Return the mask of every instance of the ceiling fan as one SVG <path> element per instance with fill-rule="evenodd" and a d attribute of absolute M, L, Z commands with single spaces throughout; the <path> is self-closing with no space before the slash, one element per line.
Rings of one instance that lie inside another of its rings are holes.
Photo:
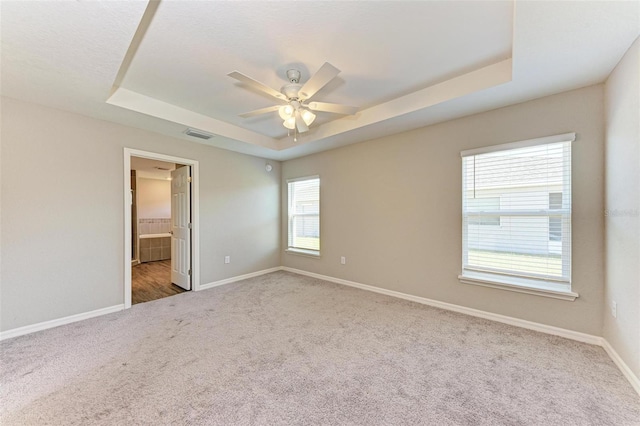
<path fill-rule="evenodd" d="M 316 116 L 312 111 L 319 111 L 347 115 L 354 115 L 359 109 L 355 107 L 325 102 L 309 101 L 313 96 L 340 73 L 339 69 L 326 62 L 303 86 L 300 82 L 301 72 L 296 69 L 289 69 L 286 73 L 289 83 L 284 85 L 279 92 L 266 85 L 251 78 L 237 71 L 232 72 L 227 75 L 247 85 L 247 86 L 264 92 L 284 103 L 248 112 L 240 115 L 240 117 L 247 118 L 271 112 L 278 111 L 280 117 L 284 120 L 283 124 L 285 128 L 303 133 L 309 130 L 309 126 L 315 120 Z"/>

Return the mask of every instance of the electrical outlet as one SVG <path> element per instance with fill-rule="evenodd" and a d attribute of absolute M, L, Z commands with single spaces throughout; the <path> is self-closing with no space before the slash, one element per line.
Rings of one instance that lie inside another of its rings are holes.
<path fill-rule="evenodd" d="M 230 256 L 225 256 L 224 261 L 225 264 L 229 264 L 230 262 Z"/>
<path fill-rule="evenodd" d="M 617 303 L 616 301 L 612 301 L 611 310 L 611 315 L 615 318 L 617 318 Z"/>
<path fill-rule="evenodd" d="M 346 263 L 346 257 L 342 256 L 340 260 L 342 265 L 345 265 Z"/>

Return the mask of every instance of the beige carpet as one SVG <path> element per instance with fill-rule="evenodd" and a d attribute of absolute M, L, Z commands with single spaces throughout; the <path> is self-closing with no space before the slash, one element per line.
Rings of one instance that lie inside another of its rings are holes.
<path fill-rule="evenodd" d="M 129 310 L 5 341 L 0 344 L 2 364 L 0 398 L 0 425 L 256 424 L 306 424 L 387 425 L 410 424 L 455 425 L 640 425 L 640 399 L 601 348 L 284 272 L 278 272 L 202 292 L 187 293 L 135 306 Z"/>

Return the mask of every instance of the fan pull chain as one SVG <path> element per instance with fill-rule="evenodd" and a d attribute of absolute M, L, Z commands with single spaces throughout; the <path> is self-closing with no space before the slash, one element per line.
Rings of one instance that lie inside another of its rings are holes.
<path fill-rule="evenodd" d="M 295 144 L 297 141 L 297 130 L 298 129 L 294 128 L 294 135 L 293 140 Z M 289 129 L 287 131 L 287 136 L 290 137 L 291 135 L 291 133 Z"/>

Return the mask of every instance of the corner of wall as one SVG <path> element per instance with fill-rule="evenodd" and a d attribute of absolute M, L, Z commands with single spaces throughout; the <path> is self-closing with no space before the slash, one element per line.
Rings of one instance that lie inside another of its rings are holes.
<path fill-rule="evenodd" d="M 638 37 L 613 70 L 605 83 L 605 231 L 605 283 L 603 305 L 603 338 L 621 363 L 627 366 L 628 373 L 634 377 L 636 383 L 640 383 L 640 285 L 637 280 L 640 275 L 640 192 L 640 118 L 638 114 L 640 107 L 640 37 Z M 616 302 L 615 317 L 613 306 Z"/>

